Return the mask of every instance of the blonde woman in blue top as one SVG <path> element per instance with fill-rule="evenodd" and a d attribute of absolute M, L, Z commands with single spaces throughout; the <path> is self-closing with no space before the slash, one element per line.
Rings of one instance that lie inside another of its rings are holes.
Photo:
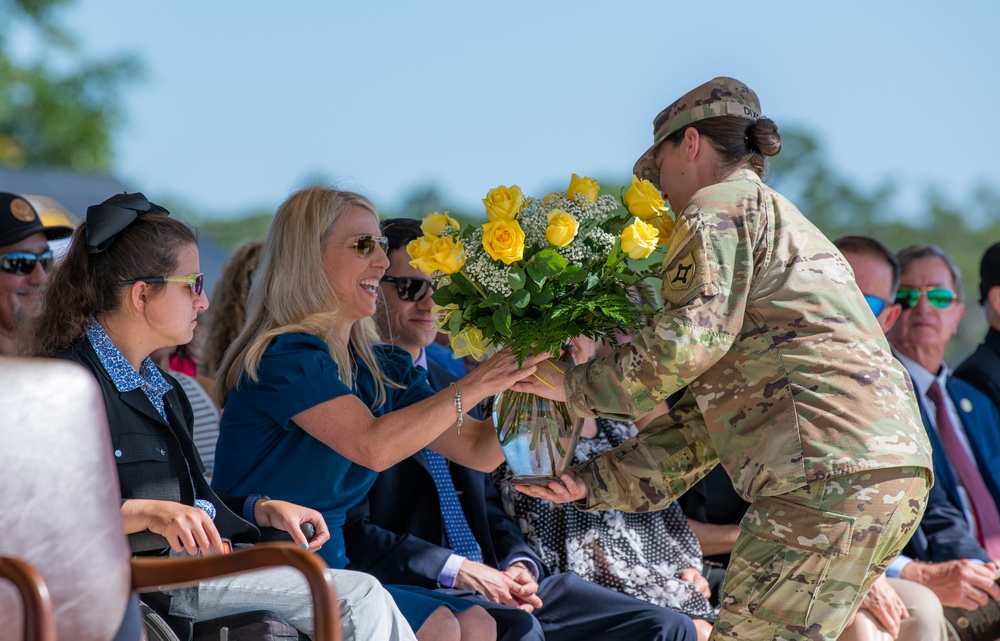
<path fill-rule="evenodd" d="M 216 381 L 216 402 L 224 407 L 213 486 L 225 491 L 254 487 L 272 497 L 298 501 L 323 513 L 332 537 L 320 552 L 333 568 L 347 565 L 342 530 L 347 510 L 366 494 L 379 472 L 427 446 L 464 465 L 489 472 L 503 460 L 491 425 L 465 417 L 463 412 L 534 371 L 534 358 L 520 369 L 511 354 L 502 352 L 447 390 L 435 394 L 403 350 L 379 343 L 374 322 L 380 280 L 389 264 L 375 206 L 362 195 L 314 186 L 296 193 L 280 206 L 268 234 L 248 302 L 247 322 L 222 361 Z M 496 636 L 493 620 L 480 607 L 421 588 L 390 586 L 390 591 L 420 639 L 490 639 Z"/>

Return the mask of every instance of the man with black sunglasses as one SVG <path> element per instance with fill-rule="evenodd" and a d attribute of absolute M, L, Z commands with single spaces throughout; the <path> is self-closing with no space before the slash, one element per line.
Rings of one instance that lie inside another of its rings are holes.
<path fill-rule="evenodd" d="M 932 443 L 935 480 L 947 493 L 952 502 L 962 508 L 974 534 L 991 559 L 1000 560 L 1000 415 L 990 399 L 967 383 L 952 376 L 944 359 L 946 346 L 957 330 L 964 308 L 964 289 L 960 273 L 955 263 L 945 252 L 933 245 L 912 245 L 896 254 L 902 271 L 896 298 L 903 310 L 898 321 L 887 334 L 895 353 L 910 374 L 921 409 L 922 418 Z"/>
<path fill-rule="evenodd" d="M 73 230 L 64 226 L 44 227 L 37 212 L 27 199 L 19 195 L 0 191 L 0 354 L 8 353 L 12 346 L 12 337 L 26 317 L 36 312 L 41 300 L 40 292 L 47 279 L 47 270 L 51 268 L 53 257 L 47 241 L 69 236 Z"/>
<path fill-rule="evenodd" d="M 682 641 L 696 638 L 695 627 L 687 616 L 591 583 L 572 573 L 550 573 L 504 508 L 491 476 L 453 463 L 426 448 L 382 472 L 366 497 L 348 513 L 344 532 L 350 568 L 367 572 L 384 582 L 454 590 L 484 607 L 497 623 L 497 638 L 502 641 L 584 638 Z M 417 366 L 428 370 L 428 381 L 434 389 L 444 389 L 457 377 L 428 358 L 426 349 L 438 334 L 431 317 L 433 288 L 423 273 L 409 265 L 406 244 L 422 235 L 419 220 L 393 219 L 382 222 L 383 233 L 389 238 L 389 267 L 382 279 L 380 305 L 376 318 L 382 339 L 409 352 Z"/>

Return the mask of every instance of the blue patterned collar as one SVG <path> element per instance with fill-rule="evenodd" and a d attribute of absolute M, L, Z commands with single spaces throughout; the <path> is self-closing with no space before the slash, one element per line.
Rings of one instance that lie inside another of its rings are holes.
<path fill-rule="evenodd" d="M 149 356 L 144 359 L 138 373 L 115 345 L 99 322 L 94 319 L 86 329 L 87 336 L 101 363 L 119 392 L 127 392 L 140 388 L 162 417 L 167 420 L 162 397 L 172 389 L 172 384 L 168 383 Z"/>

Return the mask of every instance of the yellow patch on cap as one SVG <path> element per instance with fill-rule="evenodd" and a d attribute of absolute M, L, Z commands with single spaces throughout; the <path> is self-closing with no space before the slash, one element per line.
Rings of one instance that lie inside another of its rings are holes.
<path fill-rule="evenodd" d="M 23 222 L 32 222 L 35 218 L 35 212 L 27 202 L 19 198 L 14 198 L 10 204 L 10 210 L 12 215 L 17 219 Z"/>

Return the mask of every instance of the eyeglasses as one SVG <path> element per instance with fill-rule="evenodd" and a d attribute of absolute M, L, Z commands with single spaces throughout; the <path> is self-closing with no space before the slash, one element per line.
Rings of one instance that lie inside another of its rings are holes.
<path fill-rule="evenodd" d="M 204 273 L 199 273 L 181 277 L 144 277 L 135 279 L 118 281 L 120 285 L 133 284 L 137 282 L 155 283 L 180 282 L 188 284 L 195 296 L 200 296 L 204 290 Z"/>
<path fill-rule="evenodd" d="M 929 304 L 937 309 L 946 309 L 952 305 L 957 299 L 956 295 L 952 290 L 945 288 L 918 289 L 914 288 L 900 288 L 897 293 L 895 302 L 901 305 L 903 310 L 906 310 L 915 307 L 918 303 L 922 294 L 926 294 Z"/>
<path fill-rule="evenodd" d="M 382 251 L 387 253 L 388 249 L 388 238 L 385 236 L 361 235 L 353 246 L 356 248 L 357 253 L 359 257 L 368 257 L 374 250 L 376 245 L 381 246 Z"/>
<path fill-rule="evenodd" d="M 38 254 L 24 251 L 12 252 L 0 255 L 0 269 L 11 274 L 22 276 L 27 276 L 33 272 L 37 263 L 41 263 L 43 270 L 48 271 L 53 259 L 53 252 L 48 249 Z"/>
<path fill-rule="evenodd" d="M 395 283 L 398 296 L 403 301 L 414 302 L 418 302 L 424 299 L 430 292 L 433 286 L 429 280 L 417 278 L 401 277 L 383 276 L 380 281 Z"/>
<path fill-rule="evenodd" d="M 876 318 L 884 310 L 886 303 L 883 299 L 865 294 L 864 297 Z"/>

